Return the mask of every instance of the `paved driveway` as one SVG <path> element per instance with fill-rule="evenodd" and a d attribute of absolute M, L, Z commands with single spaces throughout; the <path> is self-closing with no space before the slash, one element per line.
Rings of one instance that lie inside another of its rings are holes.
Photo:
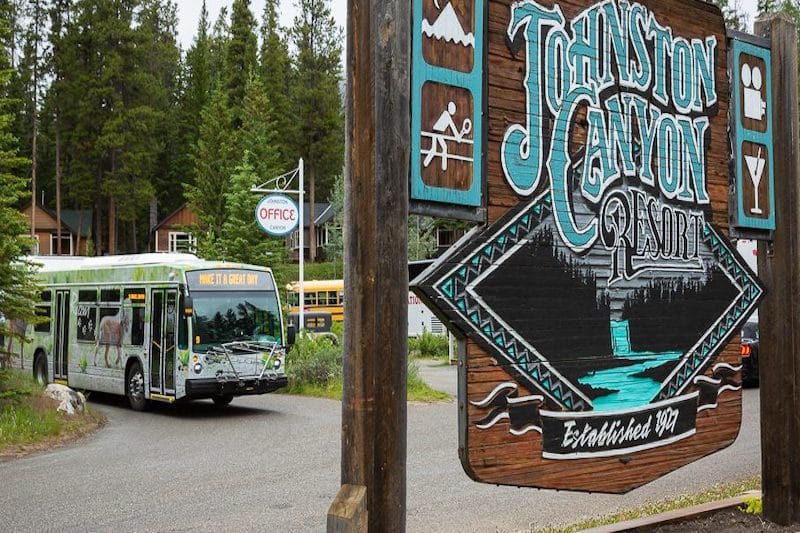
<path fill-rule="evenodd" d="M 110 418 L 107 427 L 81 444 L 0 465 L 0 531 L 324 531 L 326 511 L 339 486 L 340 438 L 340 402 L 275 395 L 238 399 L 226 410 L 218 410 L 209 402 L 159 408 L 150 413 L 133 413 L 114 397 L 93 395 L 94 407 Z M 745 391 L 745 430 L 734 446 L 624 496 L 590 495 L 478 485 L 463 475 L 457 456 L 456 403 L 409 405 L 408 462 L 408 531 L 515 531 L 607 513 L 674 495 L 700 490 L 720 481 L 741 479 L 760 471 L 757 389 Z M 441 367 L 434 369 L 443 379 L 455 368 Z"/>

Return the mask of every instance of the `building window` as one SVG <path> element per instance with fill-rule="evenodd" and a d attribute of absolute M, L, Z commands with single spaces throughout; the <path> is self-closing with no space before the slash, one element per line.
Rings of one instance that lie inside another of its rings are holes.
<path fill-rule="evenodd" d="M 74 255 L 72 233 L 62 231 L 61 236 L 61 255 L 67 255 L 71 256 Z M 58 255 L 58 232 L 50 234 L 50 255 Z"/>
<path fill-rule="evenodd" d="M 197 244 L 196 239 L 192 234 L 184 232 L 169 232 L 169 245 L 168 252 L 184 252 L 195 253 Z"/>
<path fill-rule="evenodd" d="M 288 243 L 291 250 L 297 250 L 299 247 L 299 231 L 296 231 L 291 234 L 290 235 L 288 239 Z"/>
<path fill-rule="evenodd" d="M 327 224 L 323 226 L 316 228 L 317 243 L 316 241 L 317 247 L 323 247 L 329 245 L 329 236 Z"/>

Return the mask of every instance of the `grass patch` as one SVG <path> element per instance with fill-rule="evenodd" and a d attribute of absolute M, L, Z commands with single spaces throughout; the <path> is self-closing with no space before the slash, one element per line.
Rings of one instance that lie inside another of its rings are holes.
<path fill-rule="evenodd" d="M 689 495 L 684 495 L 674 499 L 654 503 L 634 509 L 610 515 L 589 519 L 572 525 L 546 528 L 534 530 L 538 533 L 571 533 L 592 528 L 650 516 L 674 510 L 681 509 L 738 496 L 748 491 L 760 489 L 761 483 L 760 476 L 758 475 L 738 482 L 727 484 L 722 484 L 702 492 Z"/>
<path fill-rule="evenodd" d="M 450 400 L 450 396 L 446 393 L 434 389 L 425 382 L 419 374 L 419 367 L 416 362 L 410 361 L 408 366 L 407 377 L 407 393 L 409 401 L 416 401 L 425 402 Z"/>
<path fill-rule="evenodd" d="M 447 335 L 436 335 L 426 330 L 418 337 L 412 337 L 408 339 L 408 349 L 410 358 L 425 359 L 442 360 L 446 361 L 449 360 L 449 348 Z"/>
<path fill-rule="evenodd" d="M 57 402 L 43 395 L 44 388 L 29 377 L 16 372 L 1 372 L 0 377 L 0 458 L 19 455 L 29 452 L 56 446 L 73 437 L 78 437 L 95 429 L 103 424 L 103 417 L 88 410 L 83 414 L 68 416 L 56 411 Z"/>
<path fill-rule="evenodd" d="M 333 342 L 330 338 L 324 337 L 315 338 L 304 332 L 298 336 L 297 341 L 287 359 L 287 372 L 290 383 L 283 393 L 341 400 L 343 385 L 343 361 L 342 346 Z M 449 395 L 434 389 L 425 383 L 419 374 L 419 368 L 416 362 L 410 360 L 407 373 L 408 400 L 425 402 L 449 400 Z"/>

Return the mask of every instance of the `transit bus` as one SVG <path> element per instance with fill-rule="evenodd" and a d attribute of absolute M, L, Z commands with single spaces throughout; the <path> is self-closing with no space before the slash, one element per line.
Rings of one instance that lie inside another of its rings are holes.
<path fill-rule="evenodd" d="M 344 318 L 344 280 L 305 281 L 303 285 L 305 302 L 304 311 L 310 313 L 330 313 L 333 321 L 341 322 Z M 409 292 L 408 301 L 408 337 L 416 337 L 427 331 L 437 335 L 444 335 L 446 331 L 442 323 L 426 305 L 413 293 Z M 287 285 L 287 298 L 292 316 L 299 314 L 299 282 L 293 282 Z"/>
<path fill-rule="evenodd" d="M 284 359 L 295 332 L 290 328 L 284 341 L 281 305 L 271 269 L 256 266 L 202 260 L 191 254 L 145 254 L 94 258 L 30 258 L 42 266 L 38 273 L 42 294 L 36 313 L 50 320 L 24 329 L 30 342 L 22 343 L 20 367 L 31 369 L 35 378 L 42 383 L 55 382 L 79 389 L 125 395 L 132 409 L 144 410 L 150 401 L 169 402 L 211 398 L 217 405 L 227 405 L 236 396 L 270 393 L 287 385 Z"/>

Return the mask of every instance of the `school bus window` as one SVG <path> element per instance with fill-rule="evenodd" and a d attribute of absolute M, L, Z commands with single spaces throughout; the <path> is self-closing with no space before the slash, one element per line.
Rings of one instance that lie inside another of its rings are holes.
<path fill-rule="evenodd" d="M 51 291 L 43 291 L 40 295 L 41 301 L 44 302 L 50 302 L 52 297 L 52 295 Z"/>
<path fill-rule="evenodd" d="M 343 304 L 344 302 L 344 292 L 342 291 L 340 292 L 339 293 L 339 304 Z"/>
<path fill-rule="evenodd" d="M 317 294 L 315 293 L 305 293 L 304 297 L 305 303 L 305 305 L 317 305 Z"/>

